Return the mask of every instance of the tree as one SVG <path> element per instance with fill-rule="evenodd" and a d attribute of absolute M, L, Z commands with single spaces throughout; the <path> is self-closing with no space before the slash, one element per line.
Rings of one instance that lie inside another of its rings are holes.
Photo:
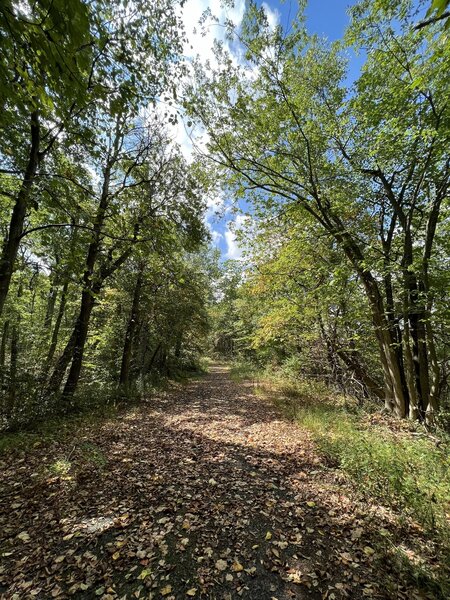
<path fill-rule="evenodd" d="M 119 0 L 90 3 L 79 0 L 70 3 L 70 8 L 65 1 L 40 0 L 36 2 L 17 5 L 6 1 L 1 10 L 0 35 L 4 52 L 0 63 L 1 101 L 3 108 L 0 123 L 2 130 L 0 150 L 4 165 L 2 171 L 13 180 L 1 192 L 11 200 L 9 227 L 4 239 L 0 264 L 0 315 L 4 307 L 28 210 L 39 208 L 39 193 L 30 206 L 32 192 L 42 177 L 49 177 L 48 173 L 41 173 L 44 162 L 68 130 L 81 143 L 90 138 L 106 101 L 112 116 L 121 110 L 125 102 L 136 111 L 152 102 L 166 89 L 174 72 L 180 68 L 174 58 L 181 50 L 182 38 L 174 2 L 168 0 L 152 3 L 136 1 L 131 11 Z"/>
<path fill-rule="evenodd" d="M 443 209 L 447 210 L 450 165 L 447 153 L 449 130 L 445 42 L 430 29 L 414 31 L 409 1 L 385 10 L 378 4 L 367 1 L 355 6 L 348 42 L 368 49 L 368 59 L 351 94 L 344 88 L 345 62 L 336 45 L 329 46 L 315 38 L 308 38 L 300 22 L 287 36 L 278 28 L 271 32 L 263 10 L 251 5 L 241 35 L 249 65 L 235 66 L 222 48 L 218 48 L 219 67 L 206 74 L 198 67 L 199 84 L 193 90 L 189 110 L 201 119 L 210 137 L 209 154 L 226 178 L 230 190 L 253 201 L 258 214 L 271 218 L 286 210 L 309 214 L 340 247 L 358 278 L 369 306 L 383 374 L 386 408 L 401 417 L 408 415 L 423 418 L 437 409 L 440 373 L 433 329 L 434 273 L 434 251 Z M 395 17 L 400 24 L 400 33 L 391 26 Z"/>
<path fill-rule="evenodd" d="M 160 107 L 171 104 L 176 94 L 173 82 L 186 69 L 180 57 L 184 41 L 178 1 L 137 2 L 107 1 L 62 3 L 58 1 L 39 0 L 35 2 L 2 3 L 0 33 L 5 51 L 0 60 L 1 92 L 0 191 L 1 195 L 0 228 L 4 242 L 0 268 L 0 312 L 2 316 L 0 351 L 0 428 L 13 427 L 29 420 L 75 407 L 91 389 L 100 397 L 115 396 L 117 385 L 135 392 L 134 385 L 178 364 L 196 362 L 206 324 L 205 307 L 208 285 L 189 253 L 197 253 L 207 237 L 202 216 L 208 186 L 198 165 L 188 165 L 167 131 L 167 124 L 175 121 L 174 110 Z M 152 311 L 155 321 L 143 314 Z M 153 291 L 161 304 L 154 302 Z"/>

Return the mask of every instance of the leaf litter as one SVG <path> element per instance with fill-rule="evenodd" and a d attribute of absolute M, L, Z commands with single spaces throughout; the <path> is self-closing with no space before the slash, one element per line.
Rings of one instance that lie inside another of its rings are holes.
<path fill-rule="evenodd" d="M 390 526 L 389 517 L 359 501 L 336 471 L 327 467 L 306 432 L 283 418 L 267 400 L 255 396 L 250 384 L 232 382 L 226 368 L 217 366 L 206 377 L 158 397 L 112 421 L 80 430 L 78 440 L 41 444 L 24 454 L 12 453 L 0 459 L 2 473 L 0 594 L 5 599 L 39 598 L 174 599 L 190 597 L 227 600 L 237 598 L 260 600 L 367 598 L 423 598 L 389 569 L 388 557 L 376 548 L 377 531 Z M 71 465 L 60 472 L 51 467 L 59 462 Z M 94 449 L 95 460 L 90 460 L 86 448 Z"/>

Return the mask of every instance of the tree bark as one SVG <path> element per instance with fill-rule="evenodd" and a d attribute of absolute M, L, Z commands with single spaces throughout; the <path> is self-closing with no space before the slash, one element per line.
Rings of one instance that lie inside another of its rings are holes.
<path fill-rule="evenodd" d="M 69 282 L 67 278 L 63 286 L 60 297 L 58 311 L 55 322 L 52 334 L 49 348 L 45 362 L 45 370 L 47 370 L 50 365 L 54 355 L 56 349 L 59 333 L 67 302 L 67 298 Z"/>
<path fill-rule="evenodd" d="M 119 382 L 119 386 L 126 389 L 129 385 L 131 357 L 132 353 L 133 342 L 138 321 L 138 316 L 144 270 L 142 265 L 139 271 L 134 290 L 132 306 L 125 336 L 120 373 Z"/>
<path fill-rule="evenodd" d="M 10 321 L 6 320 L 3 326 L 2 338 L 0 348 L 0 392 L 2 391 L 4 383 L 5 374 L 5 370 L 6 350 L 9 331 L 9 327 Z"/>
<path fill-rule="evenodd" d="M 39 164 L 40 127 L 38 111 L 34 111 L 31 115 L 30 121 L 31 133 L 31 141 L 29 155 L 24 177 L 12 212 L 8 233 L 4 241 L 0 261 L 0 315 L 2 314 L 4 306 L 8 293 L 23 229 L 26 213 L 28 208 L 30 195 L 37 172 Z"/>
<path fill-rule="evenodd" d="M 80 310 L 74 329 L 74 342 L 73 347 L 72 360 L 67 380 L 63 392 L 62 397 L 66 402 L 71 400 L 76 390 L 80 375 L 89 326 L 90 319 L 95 300 L 93 290 L 88 289 L 83 291 L 82 296 Z"/>
<path fill-rule="evenodd" d="M 52 322 L 53 320 L 54 310 L 58 293 L 59 277 L 54 271 L 51 276 L 51 284 L 47 300 L 47 304 L 45 317 L 44 322 L 44 328 L 47 333 L 50 333 Z"/>
<path fill-rule="evenodd" d="M 17 392 L 17 376 L 19 352 L 19 340 L 21 316 L 18 310 L 11 328 L 10 366 L 9 388 L 8 395 L 7 418 L 9 419 L 13 415 L 16 402 Z M 23 289 L 22 283 L 20 283 L 18 288 L 17 297 L 18 301 L 22 297 Z"/>
<path fill-rule="evenodd" d="M 379 348 L 380 358 L 383 367 L 385 394 L 385 405 L 386 409 L 393 412 L 400 418 L 405 418 L 409 408 L 409 398 L 405 384 L 403 371 L 395 345 L 395 341 L 392 337 L 391 331 L 384 307 L 383 298 L 376 280 L 372 273 L 364 265 L 364 256 L 359 246 L 348 232 L 338 217 L 334 214 L 332 222 L 329 215 L 325 215 L 326 224 L 350 261 L 363 284 L 371 312 L 372 319 Z"/>

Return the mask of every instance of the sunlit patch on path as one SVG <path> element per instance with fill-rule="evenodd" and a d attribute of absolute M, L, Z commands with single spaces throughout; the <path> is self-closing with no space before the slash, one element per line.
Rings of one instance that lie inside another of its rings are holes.
<path fill-rule="evenodd" d="M 255 395 L 252 385 L 231 382 L 226 368 L 217 366 L 204 378 L 181 387 L 107 424 L 81 432 L 78 439 L 35 449 L 25 457 L 3 457 L 1 594 L 3 598 L 170 598 L 281 600 L 296 598 L 391 598 L 380 584 L 380 562 L 370 539 L 374 516 L 369 516 L 341 489 L 334 472 L 323 463 L 306 433 L 280 416 L 271 404 Z M 70 454 L 70 469 L 61 476 L 48 467 Z"/>

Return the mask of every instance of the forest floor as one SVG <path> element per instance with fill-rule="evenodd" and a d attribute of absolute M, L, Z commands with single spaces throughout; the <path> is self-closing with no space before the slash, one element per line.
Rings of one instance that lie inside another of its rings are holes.
<path fill-rule="evenodd" d="M 0 512 L 0 597 L 5 599 L 44 598 L 164 598 L 168 600 L 187 598 L 270 600 L 364 598 L 424 598 L 388 566 L 392 563 L 380 544 L 384 529 L 391 526 L 390 516 L 384 509 L 361 502 L 335 469 L 325 463 L 306 431 L 285 419 L 269 401 L 255 394 L 252 384 L 231 381 L 227 367 L 215 365 L 207 376 L 177 387 L 113 419 L 81 428 L 73 438 L 37 444 L 25 451 L 7 453 L 0 457 L 2 496 Z"/>

